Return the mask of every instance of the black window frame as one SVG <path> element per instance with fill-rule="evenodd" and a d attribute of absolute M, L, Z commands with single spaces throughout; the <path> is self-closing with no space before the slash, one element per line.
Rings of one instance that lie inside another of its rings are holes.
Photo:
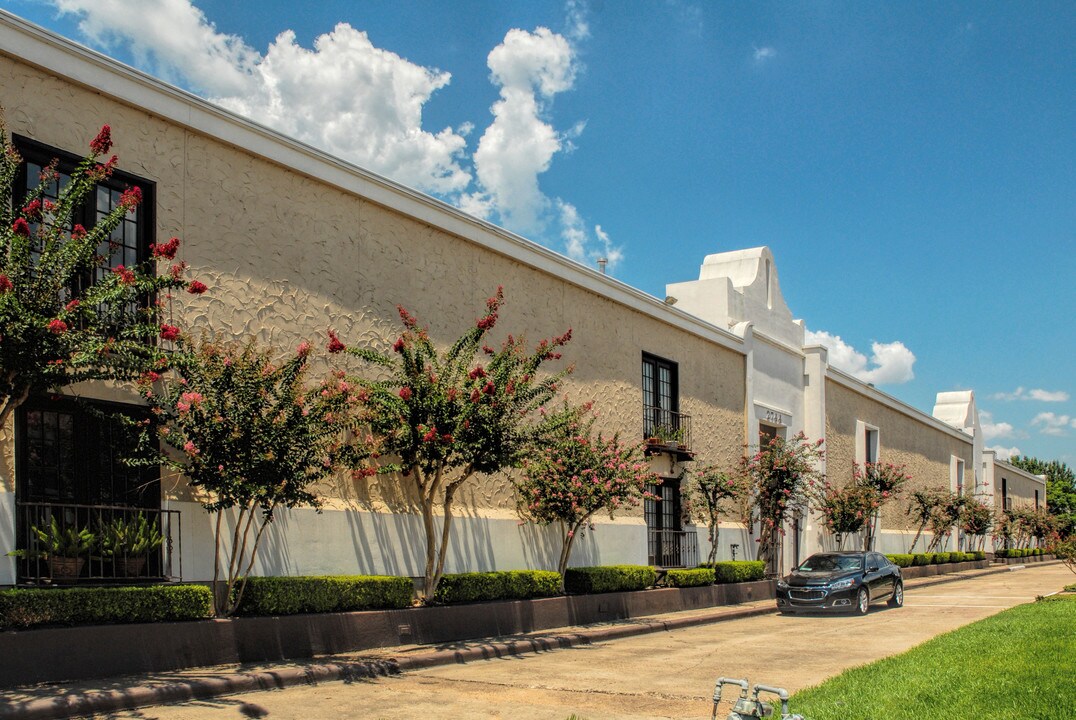
<path fill-rule="evenodd" d="M 135 226 L 134 262 L 128 262 L 122 250 L 118 256 L 110 252 L 108 265 L 111 269 L 121 265 L 130 267 L 142 264 L 151 257 L 150 247 L 155 242 L 156 224 L 155 210 L 156 204 L 156 185 L 153 181 L 116 169 L 110 177 L 100 180 L 82 207 L 75 209 L 70 220 L 72 224 L 80 224 L 87 229 L 94 227 L 98 219 L 98 195 L 101 188 L 106 188 L 113 199 L 129 187 L 136 186 L 142 191 L 142 202 L 138 205 Z M 29 163 L 45 168 L 55 160 L 58 172 L 70 175 L 84 158 L 77 155 L 24 136 L 15 134 L 11 139 L 23 162 L 13 185 L 13 201 L 18 208 L 23 205 L 31 187 L 36 187 L 36 181 L 31 186 Z M 82 288 L 93 282 L 93 278 L 87 277 L 80 280 L 80 287 L 69 290 L 76 297 Z M 125 249 L 131 246 L 125 244 L 121 247 Z"/>
<path fill-rule="evenodd" d="M 113 491 L 107 500 L 100 495 L 101 478 L 95 476 L 101 467 L 88 462 L 79 463 L 77 455 L 88 457 L 95 451 L 99 452 L 100 433 L 110 414 L 121 413 L 140 420 L 151 419 L 148 407 L 129 403 L 85 399 L 53 394 L 32 396 L 19 406 L 15 414 L 15 503 L 43 503 L 110 506 L 149 509 L 161 509 L 160 467 L 155 465 L 131 471 L 126 481 L 133 475 L 139 476 L 135 482 L 142 497 L 141 502 L 130 502 L 129 498 L 137 492 L 131 486 L 123 493 L 124 499 L 117 499 L 115 490 L 117 479 L 113 473 L 108 479 Z M 34 412 L 63 414 L 72 417 L 71 451 L 83 481 L 72 481 L 82 488 L 66 496 L 61 492 L 52 497 L 46 496 L 40 488 L 30 487 L 33 483 L 29 456 L 32 437 L 28 427 L 28 415 Z M 111 473 L 119 466 L 113 461 L 110 465 Z M 90 488 L 97 488 L 96 498 L 90 494 Z M 109 449 L 110 454 L 116 449 L 114 443 Z"/>

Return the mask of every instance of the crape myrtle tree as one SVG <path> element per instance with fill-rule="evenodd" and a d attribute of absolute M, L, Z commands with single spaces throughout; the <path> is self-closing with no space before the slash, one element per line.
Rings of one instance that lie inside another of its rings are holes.
<path fill-rule="evenodd" d="M 259 348 L 253 339 L 242 345 L 205 337 L 196 342 L 182 335 L 167 371 L 146 371 L 138 383 L 154 417 L 142 436 L 145 462 L 161 463 L 185 475 L 200 502 L 214 519 L 214 605 L 217 616 L 231 615 L 239 605 L 265 533 L 280 508 L 312 507 L 319 510 L 320 500 L 312 488 L 344 468 L 354 467 L 369 454 L 365 445 L 347 441 L 358 423 L 361 405 L 357 388 L 338 371 L 317 383 L 307 383 L 311 346 L 304 341 L 293 354 L 277 364 L 272 350 Z M 223 519 L 227 511 L 234 511 L 234 527 L 229 529 Z"/>
<path fill-rule="evenodd" d="M 495 296 L 488 299 L 484 315 L 446 350 L 438 351 L 426 330 L 408 310 L 398 307 L 404 329 L 387 354 L 365 347 L 348 347 L 330 330 L 330 352 L 346 352 L 379 368 L 387 377 L 377 380 L 355 378 L 365 391 L 364 419 L 380 449 L 379 463 L 358 469 L 360 474 L 398 474 L 417 491 L 426 541 L 423 594 L 431 599 L 441 579 L 449 543 L 454 503 L 460 488 L 477 474 L 490 474 L 519 465 L 531 449 L 578 419 L 578 409 L 546 409 L 570 367 L 551 374 L 538 374 L 545 364 L 561 358 L 559 349 L 571 340 L 571 332 L 540 342 L 530 351 L 524 338 L 509 335 L 497 350 L 484 342 L 496 324 L 504 290 L 499 287 Z M 439 510 L 443 521 L 438 529 L 434 511 Z"/>
<path fill-rule="evenodd" d="M 776 437 L 761 445 L 757 452 L 741 459 L 740 474 L 748 480 L 752 493 L 752 521 L 758 520 L 760 528 L 758 559 L 765 561 L 768 568 L 775 568 L 780 541 L 784 534 L 783 526 L 794 510 L 808 507 L 810 490 L 823 479 L 816 465 L 824 456 L 823 439 L 808 441 L 802 431 L 789 440 Z"/>
<path fill-rule="evenodd" d="M 932 534 L 932 539 L 927 548 L 928 553 L 936 551 L 942 547 L 958 523 L 968 499 L 963 496 L 947 491 L 936 491 L 935 501 L 928 513 L 928 526 Z"/>
<path fill-rule="evenodd" d="M 657 498 L 647 490 L 648 485 L 659 484 L 659 478 L 651 469 L 644 455 L 643 445 L 622 443 L 617 435 L 607 438 L 593 432 L 594 417 L 562 425 L 523 461 L 521 477 L 514 479 L 519 515 L 540 525 L 559 524 L 563 543 L 556 568 L 560 575 L 560 591 L 564 593 L 564 578 L 574 541 L 590 526 L 595 513 L 608 511 L 611 519 L 619 508 L 637 506 L 641 498 Z"/>
<path fill-rule="evenodd" d="M 869 552 L 873 549 L 881 507 L 897 497 L 910 477 L 906 472 L 905 465 L 895 465 L 891 463 L 867 462 L 861 466 L 857 463 L 853 463 L 853 484 L 862 488 L 870 508 L 870 512 L 865 523 L 866 533 L 864 539 L 864 550 Z"/>
<path fill-rule="evenodd" d="M 986 536 L 994 526 L 994 509 L 990 503 L 978 498 L 970 497 L 967 501 L 961 511 L 960 520 L 960 529 L 969 536 L 978 538 L 977 549 L 982 550 L 985 545 Z"/>
<path fill-rule="evenodd" d="M 719 546 L 720 521 L 725 514 L 739 514 L 740 507 L 750 492 L 746 477 L 741 474 L 730 472 L 720 466 L 710 465 L 691 473 L 686 488 L 684 503 L 687 505 L 689 514 L 706 523 L 710 548 L 707 563 L 716 563 Z"/>
<path fill-rule="evenodd" d="M 111 234 L 129 212 L 133 212 L 142 201 L 140 188 L 127 188 L 115 209 L 88 228 L 72 222 L 73 213 L 94 197 L 96 184 L 110 176 L 118 161 L 115 154 L 102 163 L 97 160 L 111 149 L 111 130 L 106 124 L 90 144 L 90 152 L 78 165 L 63 185 L 54 160 L 24 197 L 14 197 L 15 180 L 23 170 L 22 160 L 0 125 L 0 388 L 0 430 L 17 407 L 34 393 L 53 391 L 90 379 L 131 380 L 164 357 L 156 339 L 175 340 L 180 330 L 162 318 L 171 291 L 205 292 L 206 285 L 185 279 L 185 263 L 175 263 L 158 275 L 157 264 L 173 261 L 180 242 L 176 238 L 152 247 L 153 257 L 140 267 L 111 266 Z M 45 190 L 60 184 L 58 196 L 50 200 Z"/>
<path fill-rule="evenodd" d="M 821 514 L 823 524 L 830 533 L 834 535 L 838 552 L 842 550 L 844 536 L 862 531 L 869 521 L 876 505 L 873 494 L 868 487 L 855 483 L 844 486 L 835 486 L 826 481 L 814 486 L 812 496 L 812 507 Z"/>

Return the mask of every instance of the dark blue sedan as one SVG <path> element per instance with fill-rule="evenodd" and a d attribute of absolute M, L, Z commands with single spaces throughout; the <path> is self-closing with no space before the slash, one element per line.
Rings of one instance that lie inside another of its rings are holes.
<path fill-rule="evenodd" d="M 904 592 L 900 568 L 878 552 L 831 552 L 812 555 L 786 577 L 778 581 L 776 594 L 778 610 L 783 613 L 815 611 L 824 612 L 849 612 L 864 616 L 872 602 L 887 600 L 891 607 L 903 606 Z"/>

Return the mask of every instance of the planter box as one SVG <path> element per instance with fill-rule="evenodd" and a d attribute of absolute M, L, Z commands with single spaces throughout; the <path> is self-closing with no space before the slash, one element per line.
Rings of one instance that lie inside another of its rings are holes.
<path fill-rule="evenodd" d="M 288 660 L 409 644 L 432 644 L 501 636 L 774 598 L 775 581 L 599 594 L 392 610 L 150 624 L 107 625 L 0 632 L 0 688 L 32 683 L 107 677 L 223 664 Z"/>
<path fill-rule="evenodd" d="M 948 563 L 901 568 L 901 574 L 904 579 L 910 579 L 955 573 L 968 570 L 981 569 L 987 569 L 990 565 L 990 560 L 983 560 L 979 561 L 971 561 L 955 563 Z"/>
<path fill-rule="evenodd" d="M 1056 559 L 1054 555 L 1050 554 L 1045 555 L 1009 558 L 1007 557 L 1004 558 L 994 557 L 992 562 L 996 564 L 1017 565 L 1029 564 L 1039 562 L 1051 561 Z"/>

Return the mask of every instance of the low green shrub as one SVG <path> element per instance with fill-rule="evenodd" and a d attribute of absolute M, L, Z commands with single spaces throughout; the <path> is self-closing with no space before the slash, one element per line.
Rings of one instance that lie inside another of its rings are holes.
<path fill-rule="evenodd" d="M 699 567 L 712 567 L 715 572 L 715 583 L 720 584 L 746 582 L 762 580 L 765 574 L 765 561 L 720 561 L 712 564 L 704 564 Z"/>
<path fill-rule="evenodd" d="M 933 561 L 933 555 L 926 553 L 916 553 L 913 557 L 913 566 L 925 566 L 931 564 Z"/>
<path fill-rule="evenodd" d="M 1009 554 L 1013 551 L 1006 549 L 997 549 L 994 554 L 996 558 L 1006 558 L 1012 556 Z"/>
<path fill-rule="evenodd" d="M 665 580 L 668 587 L 690 587 L 712 585 L 715 580 L 715 572 L 713 568 L 709 567 L 701 567 L 692 569 L 668 569 Z"/>
<path fill-rule="evenodd" d="M 559 586 L 559 573 L 552 571 L 515 570 L 511 571 L 477 572 L 444 575 L 434 596 L 436 601 L 444 604 L 511 599 L 524 599 L 557 595 Z"/>
<path fill-rule="evenodd" d="M 506 599 L 527 599 L 537 597 L 547 597 L 559 594 L 560 576 L 556 571 L 522 570 L 504 571 L 506 578 Z"/>
<path fill-rule="evenodd" d="M 955 563 L 964 562 L 966 558 L 966 554 L 961 551 L 953 551 L 949 553 L 949 558 L 948 562 Z"/>
<path fill-rule="evenodd" d="M 932 564 L 942 564 L 950 562 L 950 553 L 946 552 L 934 553 Z"/>
<path fill-rule="evenodd" d="M 982 550 L 976 550 L 969 553 L 971 556 L 971 560 L 977 561 L 986 560 L 986 552 Z"/>
<path fill-rule="evenodd" d="M 888 554 L 886 557 L 898 567 L 905 568 L 912 566 L 915 556 L 912 554 Z"/>
<path fill-rule="evenodd" d="M 408 607 L 411 603 L 414 587 L 410 578 L 386 576 L 295 576 L 291 577 L 250 577 L 236 612 L 241 615 L 283 615 L 397 608 Z"/>
<path fill-rule="evenodd" d="M 159 622 L 204 619 L 212 616 L 212 596 L 208 587 L 199 585 L 157 585 L 147 586 L 51 589 L 13 589 L 0 591 L 0 630 L 37 627 L 44 625 L 70 625 Z"/>
<path fill-rule="evenodd" d="M 617 565 L 615 566 L 579 567 L 567 569 L 564 580 L 567 592 L 577 594 L 615 592 L 641 590 L 651 586 L 656 582 L 656 572 L 653 567 L 632 565 Z"/>

